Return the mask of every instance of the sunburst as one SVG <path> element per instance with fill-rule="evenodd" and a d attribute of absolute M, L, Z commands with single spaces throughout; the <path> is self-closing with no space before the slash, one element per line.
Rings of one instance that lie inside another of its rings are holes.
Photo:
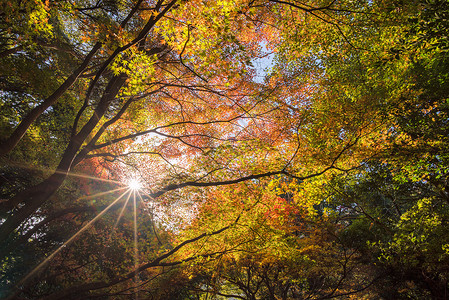
<path fill-rule="evenodd" d="M 142 184 L 141 183 L 138 179 L 134 178 L 130 178 L 132 179 L 129 179 L 127 184 L 129 189 L 133 191 L 137 191 L 141 189 L 142 188 Z"/>

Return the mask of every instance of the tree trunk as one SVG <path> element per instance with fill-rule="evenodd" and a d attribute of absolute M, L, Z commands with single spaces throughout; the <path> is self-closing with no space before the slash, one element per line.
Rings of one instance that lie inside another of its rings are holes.
<path fill-rule="evenodd" d="M 8 201 L 4 203 L 3 209 L 8 210 L 13 209 L 22 203 L 26 204 L 20 208 L 0 226 L 0 240 L 4 240 L 25 220 L 51 197 L 62 184 L 71 168 L 73 160 L 85 140 L 91 133 L 101 118 L 105 113 L 111 102 L 116 96 L 127 79 L 126 75 L 122 74 L 112 78 L 107 86 L 103 96 L 90 119 L 83 127 L 78 134 L 72 137 L 63 155 L 56 172 L 39 184 L 24 191 L 18 194 Z"/>

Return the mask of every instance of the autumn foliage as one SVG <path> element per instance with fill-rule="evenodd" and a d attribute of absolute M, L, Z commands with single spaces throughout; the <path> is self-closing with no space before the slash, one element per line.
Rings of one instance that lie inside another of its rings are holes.
<path fill-rule="evenodd" d="M 449 216 L 448 160 L 449 112 L 448 57 L 449 5 L 443 0 L 402 1 L 276 0 L 101 0 L 33 1 L 0 1 L 0 297 L 11 299 L 333 299 L 447 299 L 449 251 L 447 220 Z"/>

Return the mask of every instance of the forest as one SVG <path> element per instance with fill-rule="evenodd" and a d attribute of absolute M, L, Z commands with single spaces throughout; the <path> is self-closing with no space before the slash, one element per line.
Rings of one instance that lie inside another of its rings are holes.
<path fill-rule="evenodd" d="M 150 299 L 154 300 L 221 299 L 273 300 L 310 299 L 449 299 L 449 0 L 0 0 L 0 299 Z"/>

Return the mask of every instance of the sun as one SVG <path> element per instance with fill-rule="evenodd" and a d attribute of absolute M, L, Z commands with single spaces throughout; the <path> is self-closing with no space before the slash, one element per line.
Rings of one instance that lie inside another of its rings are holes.
<path fill-rule="evenodd" d="M 136 191 L 140 189 L 141 189 L 142 185 L 141 184 L 137 179 L 133 178 L 128 181 L 128 188 L 132 190 Z"/>

